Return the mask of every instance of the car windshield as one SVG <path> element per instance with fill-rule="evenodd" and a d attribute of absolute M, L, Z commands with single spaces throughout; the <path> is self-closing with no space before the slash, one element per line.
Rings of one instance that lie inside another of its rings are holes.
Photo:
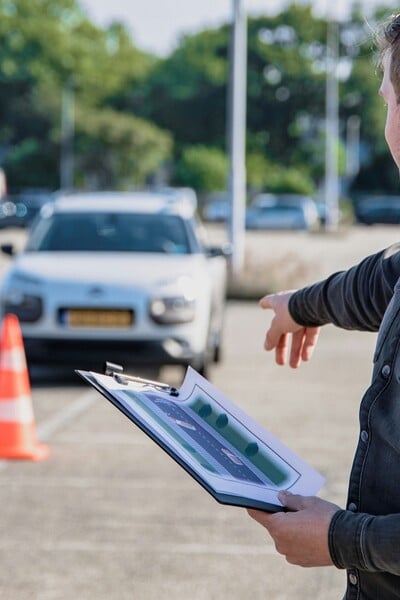
<path fill-rule="evenodd" d="M 188 254 L 192 252 L 191 245 L 183 219 L 176 215 L 137 213 L 99 213 L 67 212 L 65 213 L 54 213 L 50 216 L 39 221 L 33 231 L 26 247 L 26 251 L 99 252 L 133 252 L 156 253 Z"/>

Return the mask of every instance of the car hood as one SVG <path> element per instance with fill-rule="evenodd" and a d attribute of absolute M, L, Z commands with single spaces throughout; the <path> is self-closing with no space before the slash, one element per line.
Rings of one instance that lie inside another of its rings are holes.
<path fill-rule="evenodd" d="M 110 285 L 128 285 L 153 286 L 183 275 L 194 276 L 196 272 L 202 272 L 205 267 L 205 258 L 202 254 L 184 255 L 169 255 L 133 253 L 116 253 L 112 254 L 92 253 L 34 252 L 30 253 L 23 253 L 15 259 L 11 271 L 21 277 L 28 277 L 39 282 L 50 281 L 92 282 L 103 283 Z"/>

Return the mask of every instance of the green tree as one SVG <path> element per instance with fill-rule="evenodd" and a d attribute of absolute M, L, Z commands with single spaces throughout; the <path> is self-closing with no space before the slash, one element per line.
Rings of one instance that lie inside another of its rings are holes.
<path fill-rule="evenodd" d="M 109 134 L 107 140 L 107 155 L 115 154 L 115 159 L 109 161 L 108 173 L 115 185 L 125 185 L 127 181 L 141 181 L 152 168 L 157 169 L 162 162 L 168 159 L 171 151 L 171 139 L 163 132 L 128 113 L 108 112 L 106 118 L 104 111 L 113 97 L 126 87 L 133 86 L 142 80 L 153 66 L 155 59 L 135 48 L 128 33 L 121 24 L 115 23 L 106 29 L 101 29 L 90 22 L 75 0 L 0 0 L 0 116 L 2 125 L 0 129 L 0 158 L 6 171 L 11 188 L 33 185 L 58 187 L 60 144 L 60 121 L 62 89 L 73 78 L 77 115 L 84 113 L 93 124 L 93 132 L 83 126 L 78 116 L 77 127 L 76 162 L 79 166 L 81 180 L 92 178 L 97 166 L 92 161 L 94 145 L 99 142 L 99 128 L 95 126 L 107 120 L 109 132 L 114 127 L 119 133 L 123 122 L 128 132 L 121 145 L 121 136 Z M 104 169 L 99 160 L 97 180 L 101 181 Z M 131 172 L 132 160 L 125 156 L 135 156 L 135 169 Z M 90 148 L 91 156 L 83 155 Z M 113 163 L 116 168 L 111 175 Z M 90 166 L 90 172 L 83 171 Z"/>
<path fill-rule="evenodd" d="M 184 144 L 208 144 L 224 148 L 226 141 L 226 106 L 228 71 L 228 49 L 229 31 L 226 26 L 216 30 L 205 30 L 196 35 L 183 37 L 180 45 L 170 56 L 156 64 L 143 86 L 137 86 L 127 98 L 127 105 L 144 117 L 154 121 L 161 127 L 169 130 L 173 133 L 178 149 Z"/>
<path fill-rule="evenodd" d="M 183 151 L 180 159 L 177 164 L 174 176 L 174 182 L 179 185 L 194 187 L 198 192 L 211 192 L 225 189 L 226 184 L 228 167 L 227 157 L 224 152 L 217 148 L 213 148 L 199 145 L 197 146 L 186 146 Z"/>
<path fill-rule="evenodd" d="M 248 164 L 253 165 L 255 156 L 264 156 L 268 163 L 302 171 L 318 185 L 323 174 L 323 150 L 321 143 L 325 125 L 325 95 L 327 22 L 314 16 L 309 4 L 293 3 L 284 12 L 272 17 L 252 18 L 248 20 L 247 132 Z M 199 144 L 226 149 L 226 101 L 228 69 L 229 26 L 224 26 L 215 30 L 207 30 L 193 36 L 184 37 L 179 47 L 166 59 L 155 65 L 150 75 L 143 84 L 126 93 L 125 102 L 144 117 L 153 120 L 160 126 L 173 134 L 177 158 L 185 146 Z M 341 73 L 346 65 L 352 76 L 340 82 L 340 117 L 341 129 L 340 158 L 346 139 L 346 125 L 348 117 L 356 115 L 361 117 L 362 157 L 367 168 L 373 168 L 375 160 L 382 161 L 388 154 L 382 139 L 382 109 L 377 93 L 378 82 L 372 64 L 372 42 L 370 25 L 375 19 L 374 14 L 367 23 L 360 10 L 355 10 L 351 21 L 340 25 L 340 39 Z M 250 187 L 258 187 L 262 179 L 260 172 L 251 166 L 248 170 Z"/>
<path fill-rule="evenodd" d="M 94 26 L 75 0 L 0 0 L 0 161 L 5 169 L 12 188 L 33 185 L 57 187 L 59 174 L 61 95 L 66 83 L 73 79 L 76 108 L 76 159 L 78 183 L 93 182 L 121 187 L 144 181 L 166 163 L 170 164 L 176 182 L 186 180 L 190 171 L 197 185 L 208 187 L 205 176 L 195 175 L 194 165 L 188 168 L 190 155 L 196 147 L 201 161 L 206 162 L 204 147 L 221 152 L 219 158 L 226 152 L 226 116 L 230 29 L 227 25 L 182 38 L 179 47 L 166 59 L 161 60 L 138 50 L 122 23 L 114 23 L 105 29 Z M 266 189 L 271 183 L 270 172 L 302 172 L 304 180 L 319 185 L 323 172 L 323 140 L 325 109 L 326 22 L 314 16 L 309 5 L 294 3 L 277 16 L 248 19 L 247 148 L 248 183 L 251 189 Z M 346 119 L 357 114 L 361 119 L 362 170 L 353 182 L 353 188 L 397 190 L 397 182 L 382 134 L 384 113 L 377 91 L 379 80 L 373 72 L 370 26 L 383 12 L 377 9 L 366 24 L 361 8 L 355 8 L 351 21 L 340 25 L 340 55 L 351 69 L 351 76 L 340 84 L 341 157 L 346 136 Z M 221 186 L 222 160 L 216 159 L 220 175 L 214 179 Z"/>
<path fill-rule="evenodd" d="M 267 191 L 275 193 L 295 193 L 307 195 L 313 195 L 315 192 L 315 185 L 312 179 L 303 170 L 294 167 L 288 168 L 277 165 L 269 172 L 267 183 L 265 187 Z"/>
<path fill-rule="evenodd" d="M 76 124 L 77 130 L 78 169 L 77 178 L 85 186 L 107 189 L 126 189 L 146 183 L 146 179 L 160 168 L 171 151 L 172 141 L 169 134 L 161 131 L 149 122 L 129 115 L 108 108 L 100 110 L 80 110 L 77 114 Z"/>

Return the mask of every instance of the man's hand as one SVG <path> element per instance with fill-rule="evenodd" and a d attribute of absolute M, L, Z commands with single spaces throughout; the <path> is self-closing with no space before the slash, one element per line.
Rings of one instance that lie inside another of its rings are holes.
<path fill-rule="evenodd" d="M 260 306 L 264 309 L 272 309 L 275 313 L 265 339 L 264 348 L 268 351 L 275 349 L 275 359 L 278 365 L 285 365 L 287 360 L 288 347 L 289 343 L 289 335 L 291 335 L 291 343 L 289 365 L 293 368 L 297 368 L 301 362 L 310 360 L 318 339 L 320 327 L 304 327 L 295 322 L 289 313 L 288 304 L 293 291 L 287 291 L 279 293 L 265 296 L 260 301 Z"/>
<path fill-rule="evenodd" d="M 328 531 L 330 522 L 333 516 L 340 508 L 334 504 L 315 497 L 308 497 L 291 494 L 287 492 L 280 492 L 279 497 L 280 501 L 288 508 L 290 512 L 269 513 L 252 509 L 247 510 L 248 514 L 266 529 L 274 540 L 277 551 L 285 556 L 288 563 L 306 567 L 329 566 L 333 564 L 329 551 L 328 542 Z"/>

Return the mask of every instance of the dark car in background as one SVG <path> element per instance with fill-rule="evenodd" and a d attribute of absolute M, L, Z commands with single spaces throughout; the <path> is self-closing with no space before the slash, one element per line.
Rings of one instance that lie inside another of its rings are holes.
<path fill-rule="evenodd" d="M 0 205 L 0 228 L 13 227 L 19 227 L 24 228 L 29 227 L 36 216 L 44 204 L 53 201 L 54 198 L 53 193 L 47 190 L 28 190 L 17 194 L 11 194 L 4 198 Z"/>
<path fill-rule="evenodd" d="M 382 224 L 400 224 L 400 196 L 392 195 L 369 195 L 355 199 L 353 202 L 355 218 L 357 222 L 365 225 Z"/>

